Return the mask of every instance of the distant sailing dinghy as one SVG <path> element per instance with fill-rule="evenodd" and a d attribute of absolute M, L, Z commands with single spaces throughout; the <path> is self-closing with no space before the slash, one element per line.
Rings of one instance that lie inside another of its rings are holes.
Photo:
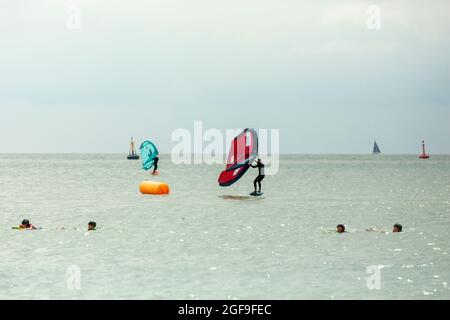
<path fill-rule="evenodd" d="M 129 160 L 139 160 L 140 158 L 138 154 L 136 153 L 135 144 L 132 136 L 130 146 L 130 150 L 129 154 L 127 158 Z"/>
<path fill-rule="evenodd" d="M 376 141 L 375 140 L 373 150 L 373 154 L 380 154 L 381 152 L 378 146 Z"/>
<path fill-rule="evenodd" d="M 418 157 L 421 159 L 429 159 L 430 157 L 431 156 L 427 154 L 425 148 L 425 143 L 423 139 L 422 142 L 422 154 Z"/>

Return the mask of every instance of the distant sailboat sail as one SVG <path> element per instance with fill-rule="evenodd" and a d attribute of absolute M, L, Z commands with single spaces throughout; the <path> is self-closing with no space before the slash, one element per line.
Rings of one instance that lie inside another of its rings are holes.
<path fill-rule="evenodd" d="M 380 154 L 381 152 L 378 145 L 377 146 L 377 142 L 375 140 L 373 150 L 373 154 Z"/>

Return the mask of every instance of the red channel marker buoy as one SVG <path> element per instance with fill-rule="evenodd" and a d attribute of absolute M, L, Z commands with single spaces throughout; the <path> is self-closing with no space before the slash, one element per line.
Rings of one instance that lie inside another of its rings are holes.
<path fill-rule="evenodd" d="M 422 142 L 422 154 L 418 157 L 421 159 L 429 159 L 430 157 L 430 155 L 426 154 L 425 147 L 425 143 L 423 139 Z"/>

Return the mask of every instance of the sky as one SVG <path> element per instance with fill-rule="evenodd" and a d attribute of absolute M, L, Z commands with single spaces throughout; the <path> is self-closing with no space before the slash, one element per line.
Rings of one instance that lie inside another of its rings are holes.
<path fill-rule="evenodd" d="M 419 154 L 421 139 L 426 139 L 430 153 L 450 154 L 450 0 L 387 0 L 383 1 L 335 0 L 134 0 L 0 0 L 0 153 L 127 153 L 131 135 L 138 141 L 149 139 L 157 143 L 162 152 L 170 152 L 175 144 L 170 138 L 175 129 L 183 128 L 193 131 L 195 121 L 203 121 L 203 128 L 231 129 L 251 127 L 258 129 L 280 129 L 280 153 L 370 153 L 375 139 L 384 153 L 403 154 Z M 379 9 L 379 28 L 373 28 L 373 6 Z"/>

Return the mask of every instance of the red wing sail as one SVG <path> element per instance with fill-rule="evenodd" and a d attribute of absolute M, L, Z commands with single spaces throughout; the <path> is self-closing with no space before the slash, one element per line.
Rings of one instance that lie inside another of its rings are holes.
<path fill-rule="evenodd" d="M 249 165 L 255 160 L 258 155 L 258 137 L 256 131 L 253 129 L 246 129 L 232 141 L 229 154 L 228 154 L 226 171 L 233 170 L 243 166 Z"/>
<path fill-rule="evenodd" d="M 220 186 L 230 186 L 239 180 L 247 171 L 258 155 L 258 137 L 256 131 L 253 129 L 246 129 L 234 139 L 231 144 L 230 151 L 228 155 L 226 169 L 220 174 L 218 182 Z"/>
<path fill-rule="evenodd" d="M 218 181 L 220 186 L 224 187 L 229 186 L 233 184 L 239 180 L 246 172 L 249 168 L 249 166 L 241 166 L 241 167 L 234 170 L 228 171 L 226 170 L 221 172 L 220 176 Z"/>

